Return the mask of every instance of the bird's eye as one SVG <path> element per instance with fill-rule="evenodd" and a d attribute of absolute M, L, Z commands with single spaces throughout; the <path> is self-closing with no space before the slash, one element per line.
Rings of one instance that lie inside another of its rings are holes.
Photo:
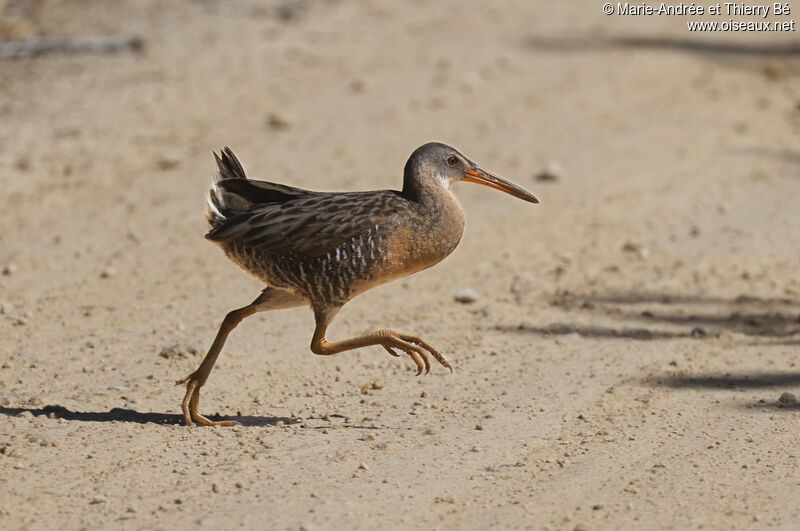
<path fill-rule="evenodd" d="M 449 166 L 455 166 L 457 162 L 457 159 L 453 154 L 446 159 L 446 161 Z"/>

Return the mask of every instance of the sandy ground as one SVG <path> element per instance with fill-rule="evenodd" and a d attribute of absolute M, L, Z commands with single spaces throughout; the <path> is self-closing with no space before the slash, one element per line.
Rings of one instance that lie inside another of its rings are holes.
<path fill-rule="evenodd" d="M 140 34 L 144 53 L 59 55 L 0 62 L 0 465 L 0 527 L 10 529 L 150 529 L 229 528 L 289 529 L 795 529 L 800 515 L 800 406 L 778 402 L 782 392 L 800 392 L 800 56 L 797 34 L 689 34 L 681 17 L 607 17 L 591 2 L 391 2 L 126 1 L 108 2 L 35 2 L 28 16 L 35 31 L 49 35 Z M 244 426 L 228 429 L 184 428 L 178 413 L 183 391 L 173 381 L 196 368 L 226 311 L 251 301 L 261 288 L 204 239 L 204 195 L 212 168 L 211 150 L 230 144 L 252 177 L 326 191 L 399 187 L 404 160 L 416 146 L 432 139 L 452 143 L 483 166 L 522 184 L 542 199 L 536 206 L 467 183 L 457 189 L 468 217 L 465 237 L 453 256 L 431 270 L 374 290 L 349 303 L 331 328 L 334 340 L 387 325 L 418 333 L 447 353 L 456 370 L 415 377 L 412 363 L 373 348 L 323 359 L 308 350 L 314 320 L 307 308 L 258 315 L 237 328 L 203 392 L 204 411 L 239 419 Z M 480 293 L 474 304 L 454 303 L 453 292 L 469 286 Z M 535 174 L 553 162 L 561 166 L 557 181 L 538 181 Z"/>

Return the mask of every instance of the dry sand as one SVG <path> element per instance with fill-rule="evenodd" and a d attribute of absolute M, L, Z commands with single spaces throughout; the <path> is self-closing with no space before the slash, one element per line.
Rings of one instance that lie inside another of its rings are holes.
<path fill-rule="evenodd" d="M 95 2 L 34 2 L 30 15 L 33 29 L 48 35 L 138 34 L 146 42 L 143 54 L 55 55 L 0 63 L 0 478 L 0 528 L 9 529 L 147 529 L 234 528 L 287 529 L 796 529 L 800 515 L 800 406 L 778 402 L 781 392 L 800 392 L 800 60 L 797 34 L 689 34 L 677 17 L 605 17 L 592 2 L 310 2 L 135 1 Z M 349 303 L 331 328 L 334 340 L 386 325 L 418 333 L 447 353 L 455 368 L 416 378 L 411 363 L 374 348 L 323 358 L 308 351 L 314 321 L 308 309 L 259 314 L 235 331 L 203 392 L 203 410 L 240 419 L 242 428 L 190 430 L 177 415 L 183 391 L 173 381 L 196 368 L 226 311 L 250 301 L 261 288 L 204 239 L 203 196 L 212 168 L 211 150 L 230 144 L 252 177 L 325 191 L 399 187 L 404 160 L 416 146 L 431 139 L 449 142 L 492 171 L 517 181 L 542 199 L 537 207 L 468 183 L 457 189 L 467 215 L 467 233 L 453 256 L 431 270 L 374 290 Z M 452 294 L 463 287 L 480 293 L 474 304 L 457 304 Z M 539 181 L 534 176 L 552 162 L 562 167 L 556 181 Z"/>

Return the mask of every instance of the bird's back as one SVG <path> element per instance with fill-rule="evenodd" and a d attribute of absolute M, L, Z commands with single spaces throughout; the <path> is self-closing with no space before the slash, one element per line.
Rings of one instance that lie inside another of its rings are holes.
<path fill-rule="evenodd" d="M 217 159 L 219 170 L 209 194 L 208 218 L 211 228 L 206 237 L 218 243 L 234 262 L 272 286 L 291 289 L 314 303 L 342 304 L 351 297 L 373 286 L 433 265 L 452 251 L 424 238 L 427 227 L 417 204 L 403 197 L 400 192 L 388 190 L 361 192 L 324 193 L 248 179 L 234 154 L 226 147 Z"/>

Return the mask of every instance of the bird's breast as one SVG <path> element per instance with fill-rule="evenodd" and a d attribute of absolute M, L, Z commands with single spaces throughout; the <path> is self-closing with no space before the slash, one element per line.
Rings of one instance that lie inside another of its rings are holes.
<path fill-rule="evenodd" d="M 372 287 L 421 271 L 434 265 L 452 253 L 460 241 L 464 228 L 464 215 L 459 204 L 453 199 L 452 204 L 429 211 L 423 209 L 400 216 L 391 223 L 381 228 L 381 238 L 383 242 L 380 251 L 380 259 L 376 260 L 368 278 L 356 283 L 353 288 L 357 292 L 362 292 Z"/>

